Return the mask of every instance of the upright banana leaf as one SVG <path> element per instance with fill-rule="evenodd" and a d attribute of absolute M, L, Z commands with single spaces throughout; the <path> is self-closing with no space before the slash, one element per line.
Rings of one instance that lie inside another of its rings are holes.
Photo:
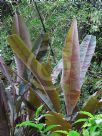
<path fill-rule="evenodd" d="M 30 39 L 30 35 L 26 25 L 22 16 L 18 14 L 15 14 L 13 18 L 13 28 L 12 33 L 15 34 L 19 35 L 21 38 L 30 49 L 32 48 L 32 44 Z M 48 49 L 49 39 L 48 34 L 46 33 L 42 34 L 41 34 L 35 44 L 32 50 L 34 51 L 35 55 L 37 60 L 42 61 L 42 60 L 46 53 Z M 27 78 L 25 70 L 25 67 L 21 60 L 15 55 L 15 60 L 17 68 L 17 72 L 19 76 L 26 78 Z M 33 94 L 35 93 L 30 93 L 33 91 L 30 91 L 29 97 L 29 101 L 33 103 L 31 104 L 34 104 L 39 107 L 38 105 L 40 104 L 39 98 L 35 95 Z M 17 76 L 17 81 L 20 82 L 21 82 L 20 78 L 18 77 Z"/>
<path fill-rule="evenodd" d="M 81 87 L 84 81 L 85 76 L 88 68 L 90 65 L 91 60 L 94 53 L 94 52 L 96 45 L 96 37 L 92 35 L 87 35 L 83 40 L 80 46 L 80 70 L 81 68 L 80 75 L 81 75 L 80 78 L 80 87 Z M 52 74 L 52 80 L 55 85 L 56 81 L 56 80 L 58 76 L 61 72 L 63 68 L 63 67 L 62 58 L 54 68 Z"/>
<path fill-rule="evenodd" d="M 10 136 L 10 132 L 9 125 L 8 126 L 9 122 L 8 121 L 9 119 L 7 115 L 8 115 L 8 108 L 7 101 L 3 86 L 1 80 L 0 83 L 0 136 Z"/>
<path fill-rule="evenodd" d="M 60 105 L 58 93 L 52 83 L 51 76 L 50 78 L 49 74 L 43 66 L 44 65 L 42 65 L 38 62 L 33 54 L 30 49 L 26 47 L 24 42 L 22 41 L 20 37 L 14 34 L 15 35 L 12 35 L 8 37 L 8 41 L 11 47 L 16 54 L 21 60 L 28 68 L 29 69 L 30 69 L 34 76 L 41 85 L 43 89 L 42 93 L 44 93 L 49 97 L 53 104 L 54 109 L 59 112 L 60 110 Z"/>
<path fill-rule="evenodd" d="M 62 76 L 61 83 L 62 89 L 64 93 L 66 107 L 67 113 L 67 115 L 71 115 L 79 99 L 80 93 L 80 53 L 78 37 L 77 22 L 78 21 L 74 20 L 67 35 L 65 43 L 65 46 L 63 50 L 63 56 L 62 54 L 63 60 L 62 58 L 63 64 Z"/>
<path fill-rule="evenodd" d="M 90 66 L 90 63 L 95 50 L 96 44 L 96 37 L 92 35 L 87 35 L 81 45 L 80 50 L 80 61 L 81 65 L 80 68 L 81 66 L 80 79 L 80 86 L 81 88 L 84 81 L 85 76 L 89 66 Z"/>
<path fill-rule="evenodd" d="M 13 17 L 13 18 L 12 33 L 15 34 L 19 35 L 21 39 L 25 42 L 25 46 L 26 46 L 31 49 L 32 49 L 32 44 L 30 39 L 30 35 L 27 27 L 22 16 L 16 13 L 15 14 Z M 15 60 L 17 68 L 17 74 L 21 77 L 27 78 L 27 77 L 26 71 L 24 63 L 18 58 L 16 54 L 15 55 Z M 33 105 L 34 103 L 36 107 L 41 104 L 40 103 L 40 102 L 37 96 L 33 93 L 31 92 L 33 91 L 30 91 L 29 96 L 29 103 L 30 101 Z M 17 81 L 20 82 L 21 82 L 21 80 L 18 76 L 17 78 Z"/>
<path fill-rule="evenodd" d="M 26 25 L 22 16 L 22 15 L 15 13 L 15 14 L 13 18 L 13 24 L 12 28 L 13 26 L 12 31 L 13 35 L 14 33 L 19 35 L 24 42 L 25 42 L 27 47 L 31 49 L 32 47 L 32 43 L 31 43 L 29 31 Z"/>
<path fill-rule="evenodd" d="M 31 41 L 30 38 L 29 32 L 26 25 L 22 16 L 16 13 L 15 14 L 13 17 L 12 33 L 12 34 L 16 34 L 20 36 L 23 41 L 24 41 L 26 46 L 31 49 L 32 47 Z M 15 60 L 17 68 L 17 74 L 22 77 L 23 77 L 24 72 L 25 68 L 25 67 L 21 60 L 15 55 Z M 17 76 L 17 81 L 19 82 L 22 80 L 18 77 Z"/>

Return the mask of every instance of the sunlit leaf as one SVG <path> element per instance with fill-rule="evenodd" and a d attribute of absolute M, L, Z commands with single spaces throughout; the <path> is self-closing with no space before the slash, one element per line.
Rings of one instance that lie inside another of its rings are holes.
<path fill-rule="evenodd" d="M 26 122 L 22 122 L 22 123 L 17 125 L 17 127 L 23 127 L 28 126 L 36 128 L 40 130 L 42 130 L 42 129 L 44 126 L 44 124 L 36 124 L 32 121 L 24 121 Z"/>
<path fill-rule="evenodd" d="M 91 113 L 84 111 L 80 111 L 80 114 L 83 114 L 89 116 L 90 118 L 94 118 L 94 114 L 93 116 Z"/>
<path fill-rule="evenodd" d="M 85 76 L 88 68 L 90 65 L 90 64 L 92 57 L 94 54 L 95 49 L 96 45 L 96 40 L 95 36 L 91 35 L 86 35 L 86 36 L 83 40 L 80 46 L 80 70 L 81 68 L 80 75 L 81 75 L 80 78 L 80 86 L 81 88 L 84 81 Z M 52 74 L 52 79 L 53 83 L 56 83 L 56 78 L 57 80 L 58 76 L 61 72 L 63 68 L 62 58 L 54 68 Z"/>
<path fill-rule="evenodd" d="M 67 35 L 65 43 L 65 46 L 63 50 L 63 60 L 62 58 L 63 63 L 62 76 L 61 83 L 62 89 L 64 93 L 66 108 L 68 116 L 69 115 L 71 115 L 79 99 L 80 95 L 80 53 L 78 37 L 77 22 L 78 21 L 74 20 Z"/>
<path fill-rule="evenodd" d="M 77 123 L 84 122 L 88 120 L 86 118 L 82 118 L 80 119 L 79 119 L 73 124 Z"/>
<path fill-rule="evenodd" d="M 67 136 L 69 136 L 69 133 L 66 131 L 62 130 L 58 130 L 56 131 L 55 132 L 55 133 L 64 134 Z"/>
<path fill-rule="evenodd" d="M 51 125 L 47 126 L 48 127 L 44 130 L 44 134 L 45 133 L 52 130 L 53 129 L 59 126 L 60 125 Z"/>
<path fill-rule="evenodd" d="M 38 108 L 37 109 L 35 114 L 36 116 L 36 118 L 38 118 L 40 113 L 42 110 L 44 106 L 42 105 Z"/>
<path fill-rule="evenodd" d="M 73 130 L 69 131 L 69 136 L 80 136 L 80 134 L 76 131 Z"/>

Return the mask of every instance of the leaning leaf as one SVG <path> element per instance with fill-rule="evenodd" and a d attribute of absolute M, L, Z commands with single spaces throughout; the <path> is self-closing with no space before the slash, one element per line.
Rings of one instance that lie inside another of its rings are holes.
<path fill-rule="evenodd" d="M 15 13 L 13 17 L 12 32 L 12 34 L 16 34 L 20 36 L 23 41 L 24 41 L 26 46 L 31 49 L 32 47 L 31 40 L 30 39 L 30 35 L 27 27 L 22 16 L 16 13 Z M 25 76 L 23 75 L 25 70 L 25 67 L 21 60 L 15 55 L 15 59 L 17 70 L 17 74 L 21 77 Z M 22 80 L 18 77 L 17 76 L 17 81 L 19 82 Z"/>
<path fill-rule="evenodd" d="M 29 69 L 30 69 L 34 76 L 37 80 L 39 83 L 40 84 L 41 84 L 43 89 L 42 93 L 46 94 L 51 100 L 56 111 L 60 111 L 60 105 L 58 93 L 52 83 L 51 78 L 49 75 L 49 74 L 43 66 L 37 61 L 35 57 L 31 51 L 31 50 L 26 47 L 24 42 L 21 40 L 19 36 L 15 35 L 12 35 L 8 37 L 8 41 L 10 45 L 13 50 L 17 55 Z"/>
<path fill-rule="evenodd" d="M 44 126 L 44 124 L 36 124 L 32 121 L 24 121 L 26 122 L 22 122 L 22 123 L 17 125 L 16 127 L 23 127 L 28 126 L 36 128 L 40 130 L 42 130 Z"/>
<path fill-rule="evenodd" d="M 38 103 L 39 104 L 39 101 L 41 101 L 43 104 L 45 104 L 45 105 L 49 110 L 54 111 L 54 108 L 53 105 L 47 94 L 47 95 L 38 89 L 35 88 L 34 85 L 32 90 L 34 94 L 37 94 L 35 96 L 37 96 L 37 99 L 34 100 L 33 101 L 37 101 L 36 104 Z M 38 98 L 40 98 L 38 99 Z M 40 103 L 41 104 L 41 103 Z M 40 105 L 39 106 L 40 106 Z"/>

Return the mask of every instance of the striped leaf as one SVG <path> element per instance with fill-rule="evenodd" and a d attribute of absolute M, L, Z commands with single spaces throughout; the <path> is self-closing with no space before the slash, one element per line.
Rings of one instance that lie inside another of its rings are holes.
<path fill-rule="evenodd" d="M 90 65 L 90 64 L 92 57 L 94 54 L 95 49 L 96 45 L 96 37 L 92 35 L 87 35 L 83 40 L 80 46 L 80 70 L 81 68 L 80 75 L 80 86 L 81 88 L 84 82 L 84 79 L 88 68 Z M 52 80 L 55 85 L 56 82 L 56 78 L 57 80 L 58 76 L 61 72 L 63 68 L 62 58 L 54 68 L 52 74 Z"/>
<path fill-rule="evenodd" d="M 49 97 L 53 104 L 54 109 L 57 111 L 61 110 L 60 109 L 60 105 L 58 93 L 52 83 L 51 76 L 49 76 L 49 74 L 43 66 L 43 65 L 38 62 L 33 54 L 30 49 L 26 47 L 24 42 L 23 42 L 19 36 L 15 35 L 12 35 L 8 37 L 8 41 L 11 47 L 16 54 L 27 67 L 31 71 L 38 82 L 40 85 L 41 83 L 42 89 L 43 87 L 42 93 L 46 94 Z"/>
<path fill-rule="evenodd" d="M 71 115 L 79 99 L 80 93 L 80 53 L 78 37 L 77 22 L 78 21 L 74 20 L 67 35 L 65 43 L 65 46 L 63 50 L 62 60 L 63 64 L 62 75 L 61 83 L 62 89 L 64 93 L 66 107 L 67 113 L 67 115 Z"/>
<path fill-rule="evenodd" d="M 96 45 L 96 37 L 91 35 L 87 35 L 81 45 L 80 50 L 80 65 L 81 63 L 80 70 L 81 68 L 80 75 L 80 86 L 81 88 L 84 81 L 85 77 L 85 76 L 89 66 L 90 66 L 90 64 L 92 57 L 94 54 L 95 49 Z"/>
<path fill-rule="evenodd" d="M 13 17 L 12 32 L 12 34 L 16 34 L 20 36 L 23 41 L 24 41 L 26 46 L 31 49 L 32 47 L 31 40 L 30 39 L 30 35 L 26 25 L 22 16 L 16 13 L 15 13 Z M 24 75 L 25 67 L 21 60 L 15 55 L 15 59 L 17 70 L 17 74 L 21 77 L 25 76 Z M 19 82 L 22 80 L 18 77 L 17 76 L 17 81 Z"/>

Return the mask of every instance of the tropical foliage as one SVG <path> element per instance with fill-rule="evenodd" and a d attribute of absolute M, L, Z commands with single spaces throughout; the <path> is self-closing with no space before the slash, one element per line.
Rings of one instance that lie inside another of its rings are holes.
<path fill-rule="evenodd" d="M 35 6 L 37 10 L 43 27 L 43 31 L 33 43 L 34 39 L 31 39 L 33 33 L 30 34 L 24 20 L 22 16 L 18 11 L 13 14 L 12 21 L 12 26 L 10 31 L 10 35 L 6 39 L 9 46 L 7 48 L 13 50 L 9 52 L 11 52 L 14 59 L 11 60 L 16 62 L 12 67 L 8 67 L 8 64 L 4 62 L 4 61 L 0 55 L 0 69 L 3 75 L 0 80 L 0 106 L 2 107 L 0 113 L 0 134 L 10 136 L 18 135 L 23 136 L 23 135 L 27 136 L 36 135 L 49 135 L 53 133 L 58 133 L 58 135 L 70 135 L 74 133 L 78 135 L 77 131 L 81 130 L 83 125 L 82 120 L 86 121 L 86 126 L 91 123 L 86 119 L 89 115 L 94 118 L 91 113 L 94 113 L 99 110 L 102 106 L 102 102 L 101 95 L 102 97 L 101 87 L 97 87 L 97 86 L 101 86 L 101 79 L 96 83 L 96 91 L 91 92 L 91 95 L 87 95 L 89 97 L 82 107 L 80 106 L 81 111 L 88 111 L 86 112 L 79 112 L 77 107 L 79 99 L 83 92 L 82 86 L 85 80 L 86 73 L 90 65 L 95 50 L 96 44 L 96 37 L 91 34 L 89 35 L 83 34 L 82 38 L 78 33 L 77 20 L 73 19 L 65 40 L 64 48 L 62 50 L 62 55 L 61 59 L 58 63 L 53 70 L 53 66 L 56 61 L 56 57 L 55 57 L 50 39 L 50 35 L 54 38 L 54 41 L 59 40 L 55 37 L 61 34 L 58 28 L 58 35 L 54 36 L 48 33 L 50 21 L 46 19 L 45 25 L 37 6 L 35 1 Z M 97 127 L 93 129 L 89 127 L 89 129 L 84 128 L 83 133 L 97 133 Z M 53 7 L 54 5 L 44 8 L 44 9 L 55 8 L 58 3 L 60 8 L 62 4 L 63 6 L 65 1 L 57 2 L 59 1 L 55 2 L 55 7 Z M 39 31 L 41 29 L 41 25 L 38 20 L 33 20 L 33 25 L 38 26 Z M 43 103 L 44 107 L 43 113 L 41 113 L 42 116 L 39 115 L 42 107 L 38 108 Z M 33 7 L 29 3 L 29 8 L 31 15 Z M 17 128 L 16 125 L 23 121 L 24 122 L 19 125 L 24 127 Z M 43 5 L 40 9 L 43 11 Z M 51 27 L 51 32 L 53 31 L 53 27 Z M 98 60 L 97 57 L 94 57 L 95 60 Z M 39 35 L 36 31 L 34 34 Z M 55 61 L 51 64 L 52 59 Z M 41 3 L 46 5 L 44 1 Z M 82 42 L 83 35 L 85 37 Z M 82 41 L 81 45 L 78 41 Z M 48 5 L 52 3 L 47 2 Z M 66 24 L 63 28 L 68 26 Z M 68 11 L 64 11 L 65 14 Z M 60 20 L 62 22 L 66 20 Z M 26 2 L 24 0 L 24 5 Z M 64 39 L 64 36 L 61 37 Z M 78 39 L 81 37 L 81 40 Z M 46 15 L 46 17 L 50 14 Z M 33 117 L 34 119 L 32 123 Z M 42 130 L 46 130 L 46 132 Z M 71 129 L 75 129 L 71 131 Z M 3 84 L 2 79 L 4 82 Z M 55 32 L 55 26 L 54 29 Z M 58 42 L 55 43 L 58 44 Z"/>

